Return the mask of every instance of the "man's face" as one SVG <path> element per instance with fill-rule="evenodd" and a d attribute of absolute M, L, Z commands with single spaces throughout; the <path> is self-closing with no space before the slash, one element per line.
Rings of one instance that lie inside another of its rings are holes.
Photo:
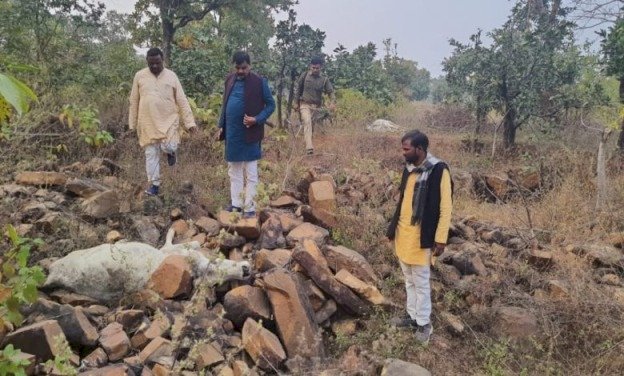
<path fill-rule="evenodd" d="M 424 158 L 424 150 L 420 147 L 415 147 L 411 144 L 411 140 L 408 139 L 402 142 L 402 152 L 405 159 L 407 163 L 410 163 L 416 165 L 420 164 Z"/>
<path fill-rule="evenodd" d="M 312 64 L 311 63 L 310 68 L 312 75 L 317 76 L 320 74 L 321 70 L 321 65 L 319 64 Z"/>
<path fill-rule="evenodd" d="M 156 75 L 156 76 L 160 74 L 164 68 L 163 61 L 162 57 L 159 55 L 155 55 L 157 56 L 148 56 L 146 60 L 149 68 L 152 74 Z"/>
<path fill-rule="evenodd" d="M 246 77 L 249 73 L 251 68 L 249 64 L 246 62 L 241 63 L 243 64 L 236 64 L 235 67 L 235 71 L 238 78 L 242 78 Z"/>

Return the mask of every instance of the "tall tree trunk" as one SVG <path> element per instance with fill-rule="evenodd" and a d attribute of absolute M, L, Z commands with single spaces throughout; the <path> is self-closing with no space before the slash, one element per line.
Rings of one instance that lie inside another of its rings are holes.
<path fill-rule="evenodd" d="M 621 122 L 621 129 L 618 140 L 617 145 L 621 156 L 624 156 L 624 119 L 622 119 Z M 619 90 L 620 102 L 624 104 L 624 76 L 619 78 Z"/>
<path fill-rule="evenodd" d="M 527 5 L 528 5 L 529 9 L 536 13 L 537 14 L 543 14 L 544 12 L 545 5 L 544 4 L 544 0 L 530 0 Z"/>
<path fill-rule="evenodd" d="M 289 88 L 289 94 L 287 108 L 287 114 L 290 116 L 292 108 L 294 97 L 295 86 L 298 76 L 297 78 L 297 73 L 294 68 L 291 71 L 291 78 Z"/>
<path fill-rule="evenodd" d="M 476 105 L 477 109 L 476 110 L 476 123 L 475 130 L 473 138 L 472 147 L 472 152 L 477 152 L 478 144 L 477 146 L 481 127 L 485 120 L 486 115 L 485 111 L 482 106 L 482 100 L 480 95 L 477 96 Z"/>
<path fill-rule="evenodd" d="M 164 63 L 167 68 L 171 68 L 171 59 L 172 47 L 175 30 L 172 20 L 161 10 L 161 20 L 163 36 L 163 45 Z"/>
<path fill-rule="evenodd" d="M 277 88 L 277 103 L 278 119 L 278 123 L 280 127 L 284 127 L 282 107 L 283 100 L 284 80 L 285 63 L 283 63 L 280 70 L 278 87 Z"/>
<path fill-rule="evenodd" d="M 605 129 L 600 136 L 600 141 L 598 149 L 596 170 L 597 174 L 596 208 L 597 211 L 604 209 L 606 203 L 607 189 L 606 163 L 605 150 L 605 145 L 611 132 L 610 130 Z"/>
<path fill-rule="evenodd" d="M 551 8 L 550 16 L 549 20 L 552 25 L 556 20 L 556 18 L 559 12 L 561 4 L 561 0 L 553 0 Z"/>
<path fill-rule="evenodd" d="M 508 105 L 506 114 L 504 118 L 504 131 L 503 135 L 504 143 L 505 148 L 507 149 L 514 146 L 515 142 L 516 130 L 517 129 L 515 121 L 516 121 L 516 111 L 513 107 Z"/>

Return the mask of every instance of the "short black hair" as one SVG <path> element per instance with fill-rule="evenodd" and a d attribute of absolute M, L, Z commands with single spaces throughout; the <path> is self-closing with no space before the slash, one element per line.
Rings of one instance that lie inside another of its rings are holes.
<path fill-rule="evenodd" d="M 159 48 L 153 47 L 148 50 L 146 54 L 146 57 L 157 56 L 161 56 L 161 58 L 164 58 L 164 55 L 161 49 Z"/>
<path fill-rule="evenodd" d="M 250 57 L 250 56 L 247 52 L 243 51 L 237 51 L 233 54 L 232 59 L 232 63 L 236 64 L 237 65 L 243 64 L 245 61 L 247 64 L 251 64 Z"/>
<path fill-rule="evenodd" d="M 429 145 L 429 141 L 427 136 L 423 133 L 418 130 L 409 131 L 402 137 L 401 142 L 408 140 L 410 140 L 410 144 L 414 147 L 420 147 L 426 152 Z"/>
<path fill-rule="evenodd" d="M 311 65 L 322 65 L 324 64 L 324 60 L 323 58 L 319 56 L 316 56 L 311 59 Z"/>

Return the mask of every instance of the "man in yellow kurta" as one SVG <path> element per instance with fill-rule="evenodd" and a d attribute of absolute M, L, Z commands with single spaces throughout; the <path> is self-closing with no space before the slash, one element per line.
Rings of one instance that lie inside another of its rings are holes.
<path fill-rule="evenodd" d="M 402 150 L 407 164 L 403 172 L 400 190 L 400 200 L 388 230 L 387 237 L 394 242 L 394 247 L 404 275 L 407 299 L 407 314 L 405 318 L 393 320 L 393 324 L 399 327 L 411 328 L 415 330 L 417 341 L 427 345 L 433 329 L 430 319 L 431 309 L 430 267 L 434 258 L 442 254 L 446 244 L 451 221 L 452 203 L 452 184 L 448 165 L 428 152 L 429 140 L 421 131 L 413 130 L 404 135 L 402 139 Z"/>
<path fill-rule="evenodd" d="M 148 50 L 146 59 L 148 67 L 141 70 L 135 74 L 130 98 L 129 115 L 129 125 L 130 131 L 136 129 L 140 146 L 145 149 L 147 175 L 150 187 L 144 192 L 149 195 L 158 195 L 160 184 L 160 152 L 166 153 L 169 166 L 176 165 L 176 153 L 180 139 L 179 129 L 180 115 L 186 129 L 193 132 L 197 129 L 190 106 L 177 75 L 169 69 L 164 68 L 162 51 L 156 47 Z"/>

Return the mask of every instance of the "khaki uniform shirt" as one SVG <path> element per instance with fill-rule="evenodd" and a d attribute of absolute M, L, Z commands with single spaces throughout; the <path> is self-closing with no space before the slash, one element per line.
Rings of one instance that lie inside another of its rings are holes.
<path fill-rule="evenodd" d="M 318 106 L 322 105 L 323 94 L 326 94 L 330 96 L 332 102 L 335 101 L 334 89 L 328 78 L 322 73 L 315 77 L 311 72 L 306 72 L 299 78 L 295 99 L 295 103 L 301 102 L 308 104 L 313 104 Z"/>

